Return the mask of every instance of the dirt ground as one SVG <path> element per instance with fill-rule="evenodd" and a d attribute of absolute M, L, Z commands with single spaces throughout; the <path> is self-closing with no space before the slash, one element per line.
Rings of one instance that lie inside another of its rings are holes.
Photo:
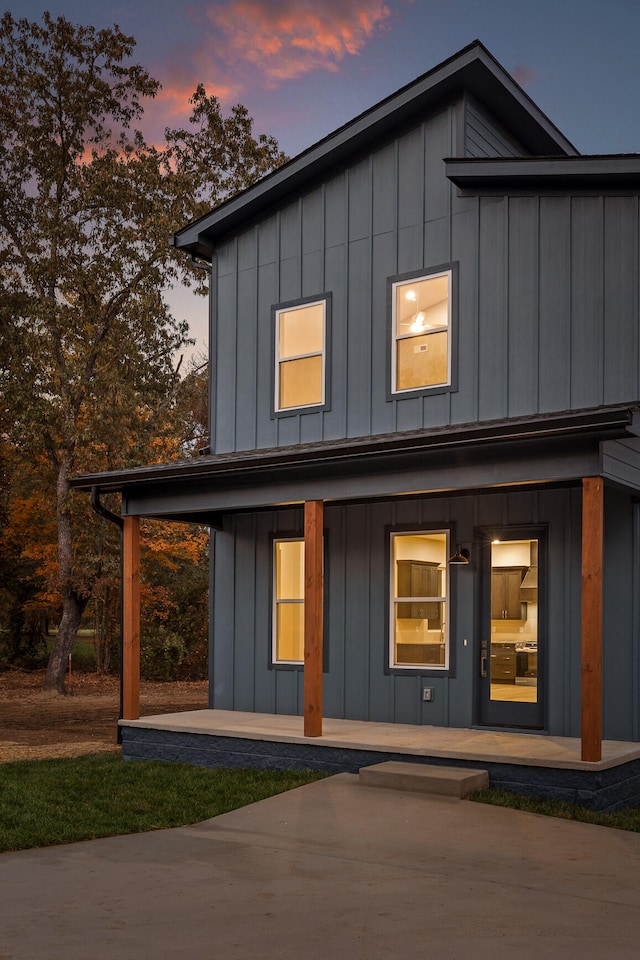
<path fill-rule="evenodd" d="M 77 673 L 72 676 L 68 696 L 62 697 L 41 692 L 44 671 L 26 672 L 12 671 L 0 672 L 0 762 L 15 760 L 79 755 L 85 753 L 118 749 L 116 740 L 119 705 L 119 678 Z M 151 715 L 207 708 L 207 682 L 154 683 L 141 681 L 141 715 Z"/>

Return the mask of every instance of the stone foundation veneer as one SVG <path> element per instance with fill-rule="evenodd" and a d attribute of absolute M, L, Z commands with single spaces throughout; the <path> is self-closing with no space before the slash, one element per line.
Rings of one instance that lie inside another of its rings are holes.
<path fill-rule="evenodd" d="M 533 765 L 472 761 L 418 756 L 380 751 L 324 746 L 320 743 L 299 743 L 187 733 L 129 726 L 122 724 L 122 753 L 125 760 L 157 760 L 167 762 L 180 762 L 209 767 L 231 767 L 293 769 L 310 769 L 336 773 L 358 773 L 360 768 L 390 760 L 470 768 L 481 767 L 489 772 L 490 786 L 523 795 L 547 797 L 577 804 L 598 811 L 610 811 L 640 805 L 640 759 L 597 771 L 548 767 Z"/>

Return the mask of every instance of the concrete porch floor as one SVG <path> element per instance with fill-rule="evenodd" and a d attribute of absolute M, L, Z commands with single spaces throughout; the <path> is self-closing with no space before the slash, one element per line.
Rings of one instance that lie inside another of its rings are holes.
<path fill-rule="evenodd" d="M 218 710 L 200 710 L 182 713 L 145 717 L 138 720 L 121 721 L 122 727 L 185 734 L 277 743 L 302 744 L 319 748 L 361 751 L 468 762 L 502 764 L 597 772 L 625 764 L 640 758 L 640 743 L 612 741 L 602 741 L 602 761 L 595 763 L 581 761 L 581 739 L 491 730 L 447 728 L 432 726 L 369 722 L 324 718 L 322 738 L 308 738 L 303 735 L 303 717 Z"/>

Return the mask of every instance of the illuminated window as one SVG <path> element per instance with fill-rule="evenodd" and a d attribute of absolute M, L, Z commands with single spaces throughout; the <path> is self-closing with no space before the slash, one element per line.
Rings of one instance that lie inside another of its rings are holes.
<path fill-rule="evenodd" d="M 327 302 L 323 300 L 302 303 L 275 310 L 275 348 L 276 352 L 275 407 L 276 412 L 297 408 L 323 405 L 325 401 L 325 373 Z"/>
<path fill-rule="evenodd" d="M 274 540 L 274 587 L 273 662 L 302 663 L 304 658 L 304 540 L 300 539 Z"/>
<path fill-rule="evenodd" d="M 400 393 L 434 387 L 451 385 L 451 329 L 452 273 L 450 269 L 442 272 L 415 277 L 392 283 L 393 356 L 392 361 L 392 393 Z"/>
<path fill-rule="evenodd" d="M 448 531 L 431 531 L 427 533 L 418 531 L 409 533 L 391 533 L 390 665 L 394 668 L 403 667 L 433 669 L 446 669 L 448 665 L 448 590 L 447 575 Z"/>

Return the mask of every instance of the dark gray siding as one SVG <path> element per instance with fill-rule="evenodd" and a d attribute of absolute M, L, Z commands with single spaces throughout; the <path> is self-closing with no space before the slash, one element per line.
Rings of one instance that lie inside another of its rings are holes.
<path fill-rule="evenodd" d="M 636 401 L 640 395 L 640 346 L 638 310 L 639 215 L 636 196 L 460 196 L 444 177 L 442 159 L 456 152 L 460 136 L 462 104 L 449 106 L 226 243 L 217 253 L 215 287 L 216 309 L 215 452 L 226 452 L 441 426 Z M 458 263 L 457 386 L 451 392 L 387 399 L 389 347 L 387 278 L 454 261 Z M 271 308 L 276 303 L 325 293 L 332 295 L 332 335 L 328 361 L 330 380 L 328 409 L 272 418 L 274 353 Z"/>
<path fill-rule="evenodd" d="M 603 678 L 604 690 L 603 703 L 605 736 L 614 740 L 640 740 L 640 704 L 639 700 L 640 670 L 640 504 L 626 493 L 606 487 L 605 498 L 604 604 L 603 616 L 605 631 L 603 646 Z"/>
<path fill-rule="evenodd" d="M 460 302 L 459 390 L 451 396 L 451 422 L 493 419 L 637 401 L 639 396 L 638 279 L 638 197 L 597 197 L 515 196 L 476 198 L 475 215 L 463 214 L 466 234 L 458 248 L 454 219 L 455 256 L 460 262 Z"/>
<path fill-rule="evenodd" d="M 408 429 L 417 424 L 449 422 L 449 397 L 386 401 L 388 350 L 387 277 L 452 260 L 451 211 L 451 185 L 444 179 L 442 159 L 457 151 L 457 130 L 461 128 L 462 104 L 447 108 L 251 228 L 218 249 L 215 264 L 216 369 L 214 379 L 216 422 L 212 426 L 216 453 Z M 271 307 L 277 303 L 328 292 L 332 295 L 333 328 L 329 364 L 331 389 L 328 410 L 272 418 L 274 349 L 271 328 Z"/>
<path fill-rule="evenodd" d="M 606 478 L 640 492 L 640 437 L 634 437 L 623 440 L 605 442 L 602 446 L 603 459 L 602 474 Z"/>
<path fill-rule="evenodd" d="M 494 157 L 526 156 L 530 154 L 522 145 L 484 106 L 469 98 L 465 105 L 465 121 L 464 156 L 473 158 Z"/>
<path fill-rule="evenodd" d="M 454 540 L 472 543 L 475 531 L 492 526 L 543 524 L 548 528 L 547 696 L 546 711 L 548 732 L 561 736 L 580 736 L 580 570 L 581 492 L 577 489 L 425 499 L 404 498 L 383 503 L 325 507 L 327 543 L 325 637 L 328 670 L 324 677 L 324 715 L 360 720 L 466 727 L 475 723 L 474 701 L 480 636 L 477 609 L 480 570 L 474 565 L 451 572 L 453 670 L 451 676 L 390 675 L 387 669 L 388 528 L 406 525 L 452 527 Z M 224 531 L 216 534 L 211 694 L 211 707 L 295 714 L 302 713 L 302 670 L 270 667 L 271 595 L 270 570 L 271 535 L 302 532 L 302 511 L 290 509 L 236 517 L 227 521 Z M 640 509 L 628 495 L 607 489 L 604 667 L 604 737 L 626 740 L 640 740 Z M 435 690 L 433 703 L 422 703 L 420 691 L 425 682 Z"/>

